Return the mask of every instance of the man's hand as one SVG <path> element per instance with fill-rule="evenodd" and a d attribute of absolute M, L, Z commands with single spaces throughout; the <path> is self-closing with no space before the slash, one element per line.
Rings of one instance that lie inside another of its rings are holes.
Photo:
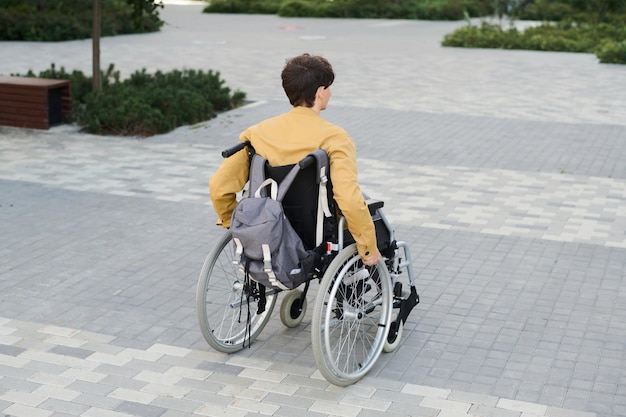
<path fill-rule="evenodd" d="M 362 258 L 363 264 L 365 265 L 372 266 L 377 264 L 382 258 L 382 257 L 379 251 L 377 250 L 375 254 L 367 258 Z"/>

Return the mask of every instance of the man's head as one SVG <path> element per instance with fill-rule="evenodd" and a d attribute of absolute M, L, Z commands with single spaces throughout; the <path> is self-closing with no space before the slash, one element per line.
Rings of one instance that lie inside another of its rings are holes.
<path fill-rule="evenodd" d="M 316 99 L 316 95 L 320 87 L 327 89 L 334 82 L 334 73 L 331 64 L 324 58 L 320 56 L 314 56 L 306 53 L 290 59 L 288 59 L 281 75 L 283 88 L 293 106 L 299 106 L 312 107 Z"/>

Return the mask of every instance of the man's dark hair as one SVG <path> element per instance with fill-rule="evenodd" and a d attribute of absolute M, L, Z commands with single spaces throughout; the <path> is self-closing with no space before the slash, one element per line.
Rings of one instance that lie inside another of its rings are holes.
<path fill-rule="evenodd" d="M 331 65 L 325 58 L 305 53 L 288 60 L 281 74 L 283 88 L 290 102 L 294 106 L 299 106 L 312 107 L 314 103 L 317 89 L 321 86 L 327 88 L 334 82 L 334 73 Z"/>

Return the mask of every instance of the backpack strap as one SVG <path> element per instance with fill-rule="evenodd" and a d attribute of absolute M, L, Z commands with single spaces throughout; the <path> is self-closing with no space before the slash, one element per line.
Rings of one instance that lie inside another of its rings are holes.
<path fill-rule="evenodd" d="M 265 179 L 265 173 L 264 169 L 266 159 L 261 156 L 257 154 L 254 154 L 251 159 L 249 171 L 249 195 L 253 195 L 254 192 L 259 189 L 259 188 Z"/>
<path fill-rule="evenodd" d="M 323 237 L 323 231 L 324 217 L 331 217 L 331 213 L 328 204 L 328 195 L 327 190 L 329 170 L 329 162 L 327 153 L 320 149 L 309 154 L 315 157 L 317 165 L 317 172 L 318 174 L 316 178 L 319 185 L 317 214 L 316 227 L 316 246 L 318 246 L 322 243 Z"/>
<path fill-rule="evenodd" d="M 277 200 L 278 192 L 278 184 L 275 180 L 271 178 L 267 178 L 261 183 L 259 187 L 255 190 L 254 195 L 255 198 L 261 198 L 263 194 L 261 194 L 265 187 L 270 186 L 270 198 L 274 200 Z"/>
<path fill-rule="evenodd" d="M 285 286 L 282 282 L 278 280 L 273 271 L 271 263 L 271 253 L 269 245 L 265 244 L 262 244 L 264 271 L 268 276 L 270 283 L 275 287 L 277 287 L 283 290 L 289 290 L 289 288 Z"/>
<path fill-rule="evenodd" d="M 300 166 L 296 163 L 286 176 L 283 179 L 278 186 L 278 194 L 275 200 L 282 202 L 283 199 L 300 170 Z"/>

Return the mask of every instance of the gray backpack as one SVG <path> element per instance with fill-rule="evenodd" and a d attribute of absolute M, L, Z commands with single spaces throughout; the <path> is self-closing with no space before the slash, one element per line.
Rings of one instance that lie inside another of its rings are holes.
<path fill-rule="evenodd" d="M 300 165 L 296 163 L 279 185 L 273 178 L 265 178 L 265 159 L 257 154 L 252 157 L 249 176 L 250 186 L 248 196 L 242 199 L 233 211 L 230 228 L 235 246 L 236 260 L 250 278 L 268 288 L 287 290 L 295 288 L 305 281 L 315 262 L 315 253 L 306 250 L 300 238 L 285 215 L 281 201 L 300 170 Z M 318 165 L 320 191 L 324 188 L 324 201 L 326 194 L 326 173 L 328 162 L 325 152 L 317 151 L 312 153 Z M 317 211 L 324 216 L 331 216 L 327 204 L 321 204 Z"/>

